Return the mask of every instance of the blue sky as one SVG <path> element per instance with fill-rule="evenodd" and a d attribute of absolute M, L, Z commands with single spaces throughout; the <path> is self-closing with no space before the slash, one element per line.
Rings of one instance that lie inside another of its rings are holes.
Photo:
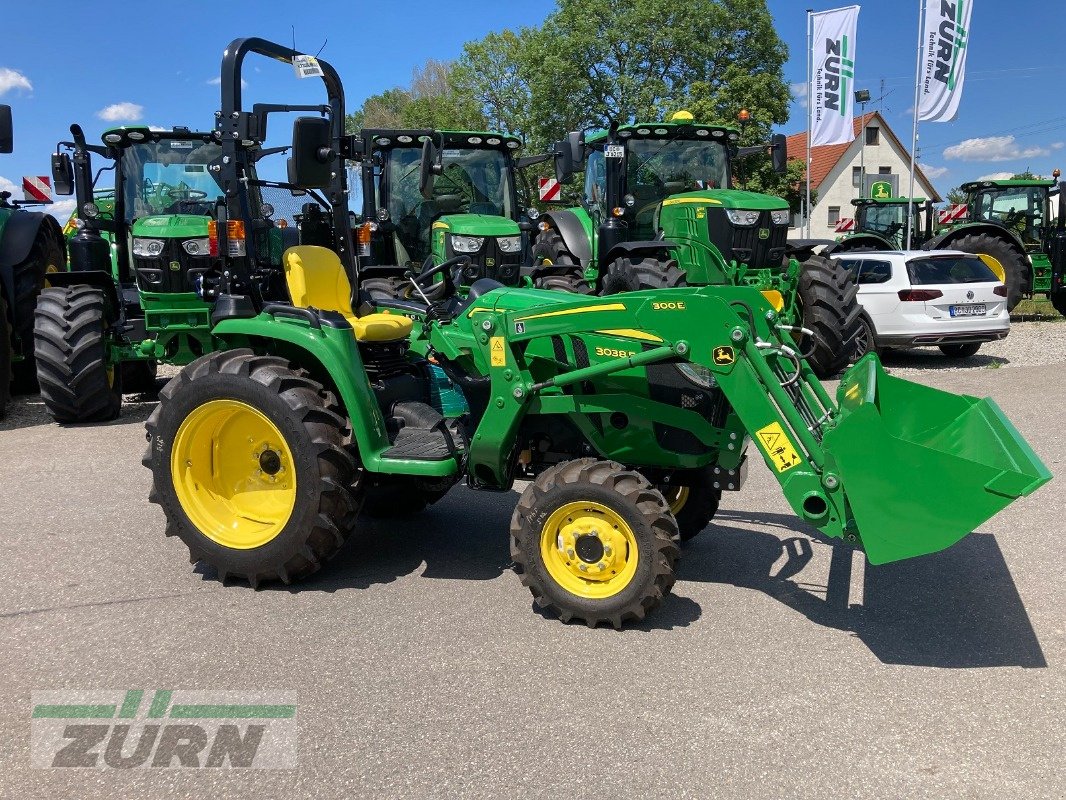
<path fill-rule="evenodd" d="M 0 102 L 12 105 L 15 122 L 15 154 L 0 157 L 0 177 L 17 183 L 23 174 L 48 173 L 48 156 L 73 121 L 81 123 L 93 140 L 108 125 L 137 121 L 151 125 L 209 127 L 218 102 L 217 74 L 222 50 L 236 36 L 259 36 L 290 44 L 295 24 L 297 49 L 315 53 L 328 38 L 322 55 L 334 64 L 344 79 L 350 107 L 356 107 L 364 97 L 409 80 L 412 70 L 429 58 L 446 60 L 458 56 L 463 42 L 503 28 L 539 23 L 555 5 L 552 0 L 512 2 L 337 2 L 322 0 L 308 6 L 272 0 L 184 0 L 179 14 L 174 3 L 121 4 L 104 14 L 67 0 L 4 4 L 5 34 L 0 54 Z M 964 180 L 1025 169 L 1048 175 L 1054 166 L 1066 167 L 1066 110 L 1062 106 L 1061 60 L 1056 36 L 1066 29 L 1066 4 L 1061 0 L 976 0 L 969 43 L 968 75 L 959 118 L 951 123 L 926 123 L 921 128 L 919 159 L 942 192 Z M 856 86 L 869 88 L 876 99 L 885 80 L 884 114 L 902 140 L 909 141 L 919 0 L 867 0 L 859 16 Z M 297 81 L 285 65 L 257 61 L 261 71 L 247 70 L 247 101 L 318 102 L 314 81 Z M 809 3 L 798 0 L 770 0 L 779 34 L 791 49 L 785 76 L 801 95 L 805 74 L 805 10 Z M 784 132 L 803 130 L 806 112 L 803 97 L 798 97 Z M 841 4 L 813 4 L 816 11 Z"/>

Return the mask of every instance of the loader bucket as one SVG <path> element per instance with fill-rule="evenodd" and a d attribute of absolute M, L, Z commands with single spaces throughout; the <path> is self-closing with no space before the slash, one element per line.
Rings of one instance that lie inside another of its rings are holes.
<path fill-rule="evenodd" d="M 867 356 L 854 365 L 842 378 L 838 395 L 840 421 L 823 439 L 828 468 L 836 470 L 852 511 L 854 522 L 870 563 L 881 564 L 942 550 L 954 544 L 1016 499 L 1029 494 L 1051 479 L 1051 474 L 993 400 L 953 394 L 887 375 L 874 355 Z"/>

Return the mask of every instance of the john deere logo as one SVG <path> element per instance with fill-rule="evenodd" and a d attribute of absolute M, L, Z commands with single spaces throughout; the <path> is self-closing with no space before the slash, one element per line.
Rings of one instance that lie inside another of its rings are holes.
<path fill-rule="evenodd" d="M 769 229 L 764 228 L 760 228 L 758 232 L 759 239 L 764 240 L 769 238 Z"/>
<path fill-rule="evenodd" d="M 716 365 L 723 366 L 734 364 L 735 359 L 735 353 L 733 347 L 729 346 L 720 346 L 713 349 L 713 360 Z"/>
<path fill-rule="evenodd" d="M 886 181 L 876 181 L 871 186 L 871 197 L 874 199 L 882 200 L 890 198 L 892 195 L 892 186 L 890 182 Z"/>
<path fill-rule="evenodd" d="M 940 23 L 937 28 L 937 35 L 933 79 L 945 84 L 949 90 L 954 90 L 957 77 L 956 69 L 966 47 L 967 30 L 962 25 L 966 0 L 941 0 L 939 7 Z"/>
<path fill-rule="evenodd" d="M 829 38 L 825 39 L 825 52 L 827 57 L 824 62 L 825 82 L 825 108 L 835 111 L 841 116 L 846 116 L 847 103 L 841 100 L 848 96 L 848 79 L 853 78 L 854 62 L 849 56 L 848 36 L 844 35 L 838 40 Z"/>

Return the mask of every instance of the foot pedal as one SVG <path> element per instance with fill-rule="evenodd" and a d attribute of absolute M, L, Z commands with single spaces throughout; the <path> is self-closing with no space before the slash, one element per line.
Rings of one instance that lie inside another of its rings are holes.
<path fill-rule="evenodd" d="M 447 433 L 440 429 L 429 429 L 409 427 L 403 427 L 397 434 L 390 448 L 381 455 L 387 458 L 403 459 L 425 461 L 439 461 L 448 459 L 453 456 L 453 447 Z"/>

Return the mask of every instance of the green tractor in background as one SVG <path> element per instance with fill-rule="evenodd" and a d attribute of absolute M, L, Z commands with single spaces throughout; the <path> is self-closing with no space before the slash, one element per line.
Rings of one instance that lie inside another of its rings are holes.
<path fill-rule="evenodd" d="M 0 418 L 4 413 L 12 391 L 27 392 L 36 390 L 36 382 L 33 351 L 33 315 L 38 296 L 50 275 L 65 270 L 66 257 L 62 232 L 56 220 L 48 213 L 26 210 L 27 203 L 11 200 L 9 192 L 0 192 Z M 11 153 L 13 149 L 13 129 L 10 106 L 0 104 L 0 153 Z"/>
<path fill-rule="evenodd" d="M 852 229 L 836 243 L 823 250 L 822 254 L 862 251 L 919 249 L 934 235 L 933 202 L 922 198 L 892 198 L 861 198 L 850 201 L 855 208 Z M 904 247 L 904 240 L 907 235 L 907 214 L 908 204 L 911 209 L 911 230 L 909 246 Z"/>
<path fill-rule="evenodd" d="M 732 188 L 731 159 L 742 153 L 737 129 L 695 123 L 687 112 L 677 112 L 669 122 L 634 123 L 585 134 L 574 132 L 555 146 L 557 178 L 566 183 L 577 170 L 585 169 L 585 187 L 581 206 L 542 214 L 531 255 L 536 284 L 586 293 L 610 294 L 644 289 L 702 285 L 751 286 L 767 293 L 781 324 L 793 331 L 814 371 L 821 376 L 833 375 L 850 362 L 860 324 L 853 276 L 812 251 L 815 244 L 787 242 L 791 212 L 783 199 Z M 784 137 L 777 135 L 771 146 L 777 170 L 785 170 Z"/>
<path fill-rule="evenodd" d="M 922 246 L 926 249 L 951 249 L 991 256 L 1002 265 L 1008 292 L 1008 309 L 1013 309 L 1023 298 L 1045 294 L 1060 313 L 1066 315 L 1066 286 L 1064 282 L 1066 255 L 1064 251 L 1066 195 L 1066 182 L 1057 186 L 1055 180 L 1019 179 L 1015 180 L 989 180 L 966 183 L 960 187 L 967 195 L 966 219 L 933 237 Z M 1053 213 L 1052 203 L 1058 201 L 1058 215 Z M 1059 173 L 1056 169 L 1053 174 L 1056 179 Z"/>
<path fill-rule="evenodd" d="M 521 283 L 532 223 L 522 201 L 525 195 L 518 175 L 525 166 L 549 159 L 549 155 L 520 158 L 516 155 L 523 143 L 515 137 L 494 131 L 452 131 L 377 129 L 363 129 L 359 135 L 362 151 L 359 161 L 363 211 L 356 231 L 362 275 L 362 288 L 376 297 L 410 297 L 412 289 L 402 274 L 409 269 L 417 273 L 427 263 L 438 264 L 462 255 L 470 256 L 463 270 L 454 277 L 458 286 L 465 287 L 484 277 L 512 286 Z M 442 286 L 428 287 L 431 294 L 442 290 Z"/>

